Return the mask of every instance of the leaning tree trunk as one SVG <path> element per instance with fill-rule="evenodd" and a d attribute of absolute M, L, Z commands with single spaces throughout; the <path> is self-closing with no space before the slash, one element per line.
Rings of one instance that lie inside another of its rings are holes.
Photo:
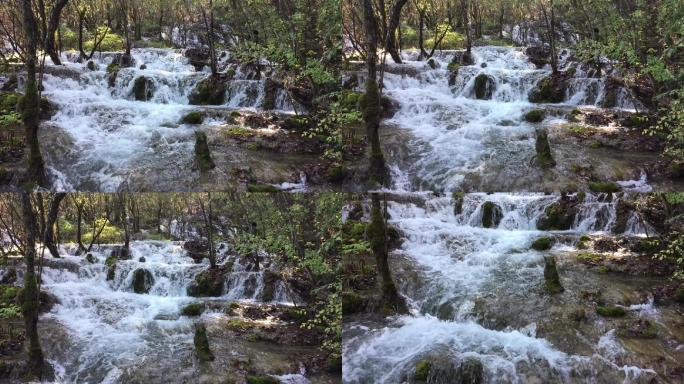
<path fill-rule="evenodd" d="M 24 32 L 26 40 L 25 59 L 26 78 L 25 93 L 21 103 L 22 119 L 25 127 L 26 145 L 28 148 L 28 161 L 26 177 L 27 186 L 31 187 L 36 185 L 46 187 L 48 186 L 43 159 L 40 150 L 38 138 L 40 107 L 40 101 L 36 76 L 37 48 L 37 28 L 31 0 L 22 0 L 22 9 L 24 25 Z"/>
<path fill-rule="evenodd" d="M 60 204 L 62 200 L 66 197 L 66 193 L 57 193 L 53 198 L 50 205 L 46 222 L 44 229 L 44 242 L 45 246 L 49 251 L 53 257 L 59 258 L 60 257 L 58 249 L 55 243 L 54 236 L 55 231 L 54 230 L 55 224 L 57 220 L 59 209 Z"/>
<path fill-rule="evenodd" d="M 30 196 L 26 191 L 21 194 L 21 201 L 23 220 L 25 235 L 24 257 L 26 265 L 26 269 L 24 277 L 24 287 L 21 292 L 21 298 L 22 314 L 24 318 L 28 356 L 27 369 L 29 377 L 41 380 L 43 373 L 44 361 L 39 339 L 37 327 L 39 312 L 39 292 L 35 270 L 36 248 L 36 221 L 35 214 L 31 205 Z M 29 4 L 30 0 L 26 0 Z"/>
<path fill-rule="evenodd" d="M 385 43 L 385 49 L 396 63 L 402 63 L 402 61 L 398 51 L 398 47 L 396 39 L 396 32 L 399 26 L 400 22 L 401 11 L 408 1 L 409 0 L 396 0 L 390 11 L 390 17 L 387 29 Z"/>
<path fill-rule="evenodd" d="M 67 4 L 69 0 L 57 0 L 54 5 L 52 10 L 50 16 L 45 37 L 44 48 L 47 54 L 48 54 L 55 65 L 61 65 L 61 61 L 55 45 L 55 35 L 59 25 L 60 16 L 62 11 Z"/>
<path fill-rule="evenodd" d="M 366 33 L 367 51 L 366 61 L 368 74 L 368 78 L 365 85 L 366 91 L 363 97 L 363 116 L 366 126 L 371 149 L 370 157 L 369 180 L 376 183 L 383 185 L 385 181 L 385 162 L 380 143 L 379 135 L 380 117 L 380 93 L 377 81 L 377 27 L 373 12 L 372 0 L 364 0 L 364 20 Z"/>

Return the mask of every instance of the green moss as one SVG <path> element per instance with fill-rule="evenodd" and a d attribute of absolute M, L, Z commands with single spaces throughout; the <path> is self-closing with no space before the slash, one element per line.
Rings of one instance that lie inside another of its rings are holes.
<path fill-rule="evenodd" d="M 543 110 L 539 109 L 528 111 L 524 116 L 525 121 L 532 123 L 538 123 L 544 120 L 545 116 L 545 112 Z"/>
<path fill-rule="evenodd" d="M 203 122 L 204 118 L 203 114 L 201 112 L 197 111 L 192 111 L 182 117 L 180 122 L 183 124 L 188 124 L 195 125 L 200 124 Z"/>
<path fill-rule="evenodd" d="M 108 268 L 106 279 L 107 281 L 111 281 L 114 280 L 116 272 L 116 264 L 112 265 Z"/>
<path fill-rule="evenodd" d="M 269 184 L 248 184 L 247 187 L 248 192 L 259 193 L 275 193 L 280 192 L 280 190 L 274 186 Z"/>
<path fill-rule="evenodd" d="M 201 303 L 192 303 L 187 305 L 181 309 L 181 315 L 188 316 L 200 316 L 204 309 L 204 305 Z"/>
<path fill-rule="evenodd" d="M 574 213 L 562 204 L 558 202 L 549 206 L 545 209 L 544 216 L 540 218 L 537 224 L 537 228 L 541 230 L 565 230 L 570 229 L 574 221 Z"/>
<path fill-rule="evenodd" d="M 531 248 L 538 251 L 542 251 L 547 250 L 551 248 L 555 241 L 556 240 L 550 237 L 541 237 L 537 239 L 532 243 Z"/>
<path fill-rule="evenodd" d="M 447 69 L 451 72 L 457 72 L 460 68 L 460 64 L 456 62 L 450 62 L 447 67 Z"/>
<path fill-rule="evenodd" d="M 589 252 L 583 252 L 577 255 L 578 260 L 582 262 L 595 264 L 600 263 L 603 258 L 604 257 L 600 254 L 593 253 Z"/>
<path fill-rule="evenodd" d="M 243 331 L 247 330 L 251 328 L 252 328 L 252 324 L 246 321 L 245 321 L 238 319 L 231 319 L 226 323 L 226 327 L 229 329 Z"/>
<path fill-rule="evenodd" d="M 328 169 L 327 176 L 327 180 L 332 183 L 338 183 L 343 181 L 347 176 L 347 169 L 343 166 L 339 164 L 334 164 Z"/>
<path fill-rule="evenodd" d="M 415 376 L 413 377 L 417 380 L 422 381 L 427 381 L 427 380 L 431 366 L 431 365 L 430 361 L 426 360 L 420 360 L 416 365 Z"/>
<path fill-rule="evenodd" d="M 195 159 L 199 168 L 201 172 L 205 172 L 211 170 L 215 168 L 215 164 L 212 159 L 210 151 L 208 145 L 206 133 L 197 131 L 195 135 L 196 136 L 195 147 Z"/>
<path fill-rule="evenodd" d="M 362 111 L 364 121 L 369 122 L 379 120 L 380 112 L 380 95 L 377 83 L 374 79 L 369 79 L 371 80 L 366 81 L 365 87 L 366 93 L 361 97 L 360 104 Z"/>
<path fill-rule="evenodd" d="M 598 306 L 596 309 L 596 313 L 604 317 L 623 317 L 627 314 L 626 313 L 625 309 L 618 307 Z"/>
<path fill-rule="evenodd" d="M 351 314 L 358 313 L 363 311 L 365 306 L 364 300 L 358 295 L 352 292 L 342 292 L 342 310 L 344 314 Z"/>
<path fill-rule="evenodd" d="M 118 260 L 119 259 L 115 256 L 110 256 L 106 258 L 105 265 L 109 267 L 110 267 L 116 264 Z"/>
<path fill-rule="evenodd" d="M 359 239 L 363 238 L 364 235 L 366 230 L 366 224 L 362 222 L 356 222 L 352 224 L 350 233 L 351 235 L 354 239 Z"/>
<path fill-rule="evenodd" d="M 577 193 L 577 198 L 579 202 L 584 202 L 586 197 L 586 193 L 582 191 L 578 192 Z"/>
<path fill-rule="evenodd" d="M 559 293 L 565 291 L 561 284 L 559 275 L 554 257 L 545 257 L 544 260 L 545 263 L 544 272 L 545 285 L 547 290 L 550 294 L 554 294 Z"/>
<path fill-rule="evenodd" d="M 194 340 L 195 352 L 198 358 L 201 362 L 214 361 L 214 356 L 209 348 L 209 344 L 206 332 L 206 328 L 202 325 L 198 325 L 195 331 Z"/>
<path fill-rule="evenodd" d="M 535 148 L 537 156 L 537 160 L 542 168 L 550 168 L 555 166 L 556 164 L 551 151 L 547 131 L 539 128 L 536 132 L 536 139 Z"/>
<path fill-rule="evenodd" d="M 119 71 L 120 67 L 119 65 L 115 64 L 109 64 L 107 67 L 106 72 L 109 74 L 111 74 Z"/>
<path fill-rule="evenodd" d="M 248 384 L 278 384 L 281 382 L 280 381 L 270 376 L 262 375 L 264 376 L 251 376 L 251 375 L 246 377 L 247 383 Z"/>
<path fill-rule="evenodd" d="M 359 92 L 349 91 L 345 91 L 342 95 L 340 102 L 342 107 L 349 110 L 356 110 L 359 108 L 359 104 L 362 97 L 362 94 Z"/>
<path fill-rule="evenodd" d="M 232 111 L 230 114 L 231 117 L 236 118 L 240 117 L 243 115 L 238 111 Z"/>
<path fill-rule="evenodd" d="M 0 286 L 0 298 L 2 305 L 6 305 L 15 303 L 20 292 L 20 288 L 14 286 L 8 285 Z"/>
<path fill-rule="evenodd" d="M 590 182 L 589 187 L 590 191 L 598 193 L 612 193 L 621 191 L 622 188 L 617 183 L 611 182 Z"/>
<path fill-rule="evenodd" d="M 599 266 L 598 273 L 603 274 L 605 274 L 609 272 L 609 269 L 605 266 L 601 266 L 600 268 Z"/>
<path fill-rule="evenodd" d="M 591 130 L 591 129 L 585 126 L 579 125 L 574 125 L 568 128 L 568 130 L 574 135 L 578 136 L 582 136 L 587 134 L 592 131 Z"/>
<path fill-rule="evenodd" d="M 199 82 L 188 97 L 190 105 L 220 105 L 224 103 L 227 86 L 224 80 L 211 76 Z"/>
<path fill-rule="evenodd" d="M 254 130 L 246 128 L 238 127 L 231 127 L 225 131 L 225 133 L 228 137 L 240 139 L 244 140 L 250 138 L 254 136 L 256 132 Z"/>

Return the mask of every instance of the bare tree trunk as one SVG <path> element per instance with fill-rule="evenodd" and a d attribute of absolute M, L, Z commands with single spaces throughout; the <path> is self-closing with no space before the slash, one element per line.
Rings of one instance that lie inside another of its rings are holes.
<path fill-rule="evenodd" d="M 44 242 L 45 246 L 49 251 L 53 257 L 59 258 L 59 252 L 54 240 L 54 228 L 58 217 L 59 207 L 62 200 L 66 197 L 66 193 L 57 193 L 53 198 L 50 205 L 44 230 Z"/>
<path fill-rule="evenodd" d="M 205 224 L 207 227 L 207 234 L 209 249 L 208 256 L 210 263 L 210 268 L 216 268 L 216 260 L 213 240 L 212 207 L 212 202 L 211 193 L 207 193 L 208 199 L 208 209 L 205 208 L 204 202 L 200 198 L 199 202 L 202 213 L 204 218 Z"/>
<path fill-rule="evenodd" d="M 45 36 L 44 48 L 46 52 L 50 57 L 55 65 L 61 65 L 61 61 L 55 46 L 55 34 L 59 26 L 59 21 L 62 10 L 67 4 L 69 0 L 56 0 L 51 12 Z"/>
<path fill-rule="evenodd" d="M 44 361 L 37 328 L 39 312 L 39 292 L 35 270 L 36 248 L 36 221 L 35 214 L 31 205 L 30 195 L 26 192 L 21 192 L 21 202 L 25 234 L 25 250 L 24 258 L 26 265 L 26 269 L 24 277 L 24 287 L 21 292 L 21 296 L 22 314 L 24 318 L 26 336 L 28 343 L 28 362 L 27 367 L 29 377 L 40 380 L 42 378 L 44 366 Z"/>
<path fill-rule="evenodd" d="M 400 22 L 401 12 L 403 8 L 409 0 L 396 0 L 392 7 L 390 11 L 390 15 L 389 22 L 387 27 L 385 43 L 385 48 L 392 58 L 396 63 L 402 63 L 401 57 L 398 52 L 396 37 L 396 32 Z"/>
<path fill-rule="evenodd" d="M 33 186 L 37 185 L 47 187 L 48 183 L 43 160 L 40 150 L 38 136 L 40 109 L 40 100 L 36 77 L 37 47 L 37 28 L 31 0 L 22 0 L 22 9 L 24 25 L 24 31 L 26 39 L 25 60 L 26 76 L 25 93 L 21 107 L 22 111 L 22 118 L 25 127 L 26 143 L 28 150 L 28 162 L 26 178 L 26 183 Z"/>

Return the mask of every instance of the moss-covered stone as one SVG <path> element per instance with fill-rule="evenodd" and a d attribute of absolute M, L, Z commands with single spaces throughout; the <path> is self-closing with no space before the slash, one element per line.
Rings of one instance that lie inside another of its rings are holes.
<path fill-rule="evenodd" d="M 589 188 L 592 192 L 601 193 L 611 193 L 620 192 L 622 189 L 620 185 L 616 183 L 612 182 L 602 182 L 593 182 L 589 183 Z"/>
<path fill-rule="evenodd" d="M 95 71 L 97 68 L 95 63 L 91 60 L 92 61 L 88 61 L 86 65 L 86 68 L 91 71 Z"/>
<path fill-rule="evenodd" d="M 623 317 L 627 314 L 624 308 L 618 307 L 600 306 L 597 306 L 596 311 L 597 314 L 604 317 Z"/>
<path fill-rule="evenodd" d="M 134 292 L 138 294 L 144 294 L 148 293 L 154 283 L 154 278 L 151 272 L 143 268 L 138 268 L 133 273 L 133 278 L 132 287 Z"/>
<path fill-rule="evenodd" d="M 133 93 L 136 101 L 147 101 L 151 99 L 153 95 L 154 87 L 154 82 L 144 76 L 141 76 L 135 79 L 133 87 Z"/>
<path fill-rule="evenodd" d="M 565 202 L 557 202 L 550 205 L 545 209 L 544 214 L 537 222 L 537 228 L 541 230 L 567 230 L 571 228 L 574 222 L 576 211 L 574 207 Z"/>
<path fill-rule="evenodd" d="M 203 132 L 199 131 L 194 135 L 196 136 L 195 147 L 195 159 L 198 167 L 201 172 L 206 172 L 211 170 L 215 168 L 215 164 L 212 159 L 208 144 L 207 135 Z"/>
<path fill-rule="evenodd" d="M 431 58 L 427 60 L 427 65 L 432 69 L 436 69 L 438 66 L 437 62 L 433 59 L 435 58 Z"/>
<path fill-rule="evenodd" d="M 535 149 L 536 151 L 537 161 L 542 168 L 550 168 L 555 167 L 556 163 L 552 155 L 548 138 L 548 134 L 546 130 L 542 129 L 536 129 L 536 136 Z"/>
<path fill-rule="evenodd" d="M 93 264 L 97 262 L 97 258 L 90 253 L 88 253 L 85 258 L 87 262 Z"/>
<path fill-rule="evenodd" d="M 474 89 L 476 98 L 482 100 L 486 100 L 491 99 L 495 88 L 494 80 L 485 74 L 479 74 L 475 79 Z"/>
<path fill-rule="evenodd" d="M 247 187 L 248 192 L 259 193 L 275 193 L 280 191 L 279 189 L 272 185 L 268 184 L 248 184 Z"/>
<path fill-rule="evenodd" d="M 191 111 L 182 117 L 180 123 L 183 124 L 197 125 L 202 123 L 204 119 L 204 117 L 202 113 L 198 111 Z"/>
<path fill-rule="evenodd" d="M 251 375 L 246 377 L 247 383 L 248 384 L 278 384 L 281 382 L 280 381 L 273 377 L 264 375 L 262 376 L 251 376 Z"/>
<path fill-rule="evenodd" d="M 195 278 L 195 281 L 187 289 L 187 295 L 195 297 L 215 297 L 223 295 L 223 271 L 216 269 L 209 269 L 199 273 Z"/>
<path fill-rule="evenodd" d="M 472 358 L 467 358 L 461 363 L 457 372 L 457 375 L 460 379 L 459 383 L 464 384 L 480 384 L 483 382 L 484 374 L 484 367 L 482 363 L 479 359 L 470 357 Z"/>
<path fill-rule="evenodd" d="M 332 183 L 337 183 L 342 182 L 346 178 L 347 174 L 347 169 L 343 165 L 339 164 L 333 164 L 328 168 L 327 175 L 327 180 Z"/>
<path fill-rule="evenodd" d="M 565 95 L 565 84 L 559 77 L 549 76 L 539 82 L 529 95 L 529 101 L 536 103 L 559 103 L 564 101 Z"/>
<path fill-rule="evenodd" d="M 544 276 L 546 289 L 548 293 L 553 294 L 559 293 L 565 291 L 561 284 L 559 275 L 556 263 L 555 258 L 551 256 L 548 256 L 544 258 L 545 265 L 544 270 Z"/>
<path fill-rule="evenodd" d="M 263 271 L 263 287 L 260 296 L 261 301 L 265 302 L 269 302 L 273 301 L 275 297 L 276 287 L 277 284 L 280 280 L 280 276 L 276 273 L 268 269 Z"/>
<path fill-rule="evenodd" d="M 118 64 L 109 64 L 106 69 L 106 72 L 109 74 L 115 73 L 119 71 L 120 67 Z"/>
<path fill-rule="evenodd" d="M 542 251 L 550 249 L 553 245 L 555 241 L 555 239 L 551 237 L 541 237 L 537 239 L 532 243 L 531 248 L 538 251 Z"/>
<path fill-rule="evenodd" d="M 119 259 L 115 256 L 110 256 L 106 258 L 105 265 L 109 267 L 110 267 L 116 264 L 118 260 Z"/>
<path fill-rule="evenodd" d="M 116 264 L 115 264 L 108 267 L 106 279 L 108 281 L 113 281 L 115 277 L 116 273 Z"/>
<path fill-rule="evenodd" d="M 187 305 L 181 309 L 181 315 L 186 316 L 199 316 L 204 310 L 204 305 L 201 303 L 192 303 Z"/>
<path fill-rule="evenodd" d="M 189 103 L 193 105 L 220 105 L 224 103 L 225 99 L 225 95 L 227 88 L 227 80 L 214 76 L 210 76 L 198 83 L 188 97 Z"/>
<path fill-rule="evenodd" d="M 365 307 L 365 303 L 362 297 L 355 293 L 351 292 L 342 292 L 342 309 L 344 314 L 351 314 L 358 313 L 363 311 Z"/>
<path fill-rule="evenodd" d="M 414 379 L 420 381 L 427 381 L 428 377 L 431 366 L 431 362 L 425 359 L 417 362 L 416 366 L 415 371 Z"/>
<path fill-rule="evenodd" d="M 463 202 L 465 197 L 465 193 L 461 192 L 454 192 L 452 193 L 452 197 L 454 204 L 454 215 L 458 215 L 462 213 L 463 206 Z"/>
<path fill-rule="evenodd" d="M 282 84 L 270 78 L 267 78 L 264 83 L 264 94 L 263 98 L 262 107 L 265 110 L 272 110 L 276 108 L 276 104 L 278 91 L 282 88 Z"/>
<path fill-rule="evenodd" d="M 539 109 L 528 111 L 524 116 L 525 121 L 532 123 L 538 123 L 544 120 L 545 116 L 545 112 L 543 110 Z"/>
<path fill-rule="evenodd" d="M 491 201 L 488 201 L 482 204 L 482 226 L 485 228 L 490 228 L 497 227 L 503 217 L 503 214 L 500 207 Z"/>
<path fill-rule="evenodd" d="M 203 325 L 197 325 L 195 331 L 194 340 L 195 352 L 200 362 L 204 362 L 213 361 L 215 357 L 214 356 L 210 349 L 205 326 Z"/>

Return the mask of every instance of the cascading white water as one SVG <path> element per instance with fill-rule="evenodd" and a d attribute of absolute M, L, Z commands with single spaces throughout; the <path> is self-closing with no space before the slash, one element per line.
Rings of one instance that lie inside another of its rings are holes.
<path fill-rule="evenodd" d="M 472 189 L 478 188 L 477 181 L 482 177 L 496 177 L 498 190 L 509 190 L 511 180 L 537 171 L 539 167 L 532 162 L 535 157 L 535 125 L 524 121 L 525 112 L 540 107 L 527 99 L 537 83 L 552 73 L 548 65 L 540 70 L 527 58 L 524 48 L 490 47 L 473 47 L 474 65 L 460 66 L 455 77 L 448 67 L 456 52 L 445 52 L 433 56 L 434 68 L 425 61 L 417 61 L 417 52 L 404 52 L 404 63 L 400 65 L 390 63 L 384 75 L 384 92 L 400 104 L 397 113 L 385 123 L 389 126 L 398 126 L 411 134 L 407 141 L 395 145 L 408 147 L 400 151 L 389 144 L 387 149 L 396 189 L 405 189 L 407 180 L 412 184 L 412 190 L 457 190 L 465 184 Z M 604 79 L 591 77 L 578 67 L 575 77 L 570 82 L 564 105 L 569 110 L 570 106 L 600 103 L 604 93 Z M 484 74 L 493 89 L 490 99 L 478 100 L 475 94 L 476 78 Z M 620 93 L 618 97 L 618 107 L 627 107 Z M 501 176 L 482 175 L 486 169 Z M 563 65 L 571 65 L 564 60 Z"/>
<path fill-rule="evenodd" d="M 405 240 L 394 254 L 393 268 L 398 286 L 410 305 L 411 315 L 385 319 L 387 324 L 369 326 L 362 321 L 346 325 L 343 354 L 344 363 L 343 378 L 344 383 L 396 383 L 413 370 L 418 360 L 429 355 L 443 356 L 454 361 L 476 356 L 483 364 L 486 377 L 490 383 L 554 382 L 573 383 L 594 377 L 600 382 L 637 382 L 653 376 L 653 370 L 619 365 L 615 357 L 601 352 L 609 338 L 598 339 L 587 346 L 595 351 L 594 355 L 567 353 L 536 333 L 537 326 L 553 316 L 539 291 L 543 283 L 543 253 L 529 248 L 534 240 L 550 233 L 537 230 L 537 224 L 546 207 L 560 200 L 559 195 L 529 194 L 465 194 L 460 214 L 454 212 L 454 200 L 450 197 L 434 197 L 427 194 L 414 194 L 410 203 L 389 202 L 390 224 L 398 228 Z M 557 231 L 552 236 L 577 239 L 583 233 L 611 231 L 614 225 L 616 202 L 603 202 L 605 196 L 586 195 L 571 230 Z M 493 202 L 501 211 L 501 221 L 493 228 L 485 228 L 481 225 L 484 202 Z M 551 253 L 568 248 L 567 240 L 558 240 Z M 626 308 L 631 311 L 642 311 L 642 305 Z"/>
<path fill-rule="evenodd" d="M 43 134 L 49 134 L 49 146 L 44 147 L 45 157 L 55 179 L 55 188 L 67 190 L 91 190 L 114 191 L 123 187 L 124 182 L 131 182 L 131 176 L 140 176 L 158 169 L 187 169 L 192 163 L 195 126 L 178 123 L 182 116 L 198 107 L 188 105 L 188 96 L 198 82 L 209 75 L 207 71 L 196 71 L 180 51 L 165 49 L 134 49 L 132 53 L 134 67 L 120 69 L 111 88 L 106 68 L 119 56 L 113 53 L 97 54 L 94 58 L 95 70 L 89 70 L 86 63 L 79 63 L 75 54 L 63 54 L 64 67 L 49 66 L 43 82 L 45 89 L 43 94 L 56 104 L 58 110 Z M 228 83 L 225 106 L 211 107 L 217 109 L 247 108 L 253 110 L 262 108 L 265 81 L 253 79 L 238 66 L 227 64 L 235 71 L 234 79 Z M 142 76 L 148 79 L 153 96 L 148 101 L 136 101 L 133 92 L 135 81 Z M 281 89 L 276 98 L 276 109 L 286 112 L 294 108 Z M 169 177 L 181 177 L 173 172 L 154 172 Z"/>
<path fill-rule="evenodd" d="M 141 241 L 131 243 L 131 260 L 118 260 L 113 280 L 107 281 L 108 267 L 104 264 L 111 250 L 108 246 L 91 252 L 97 261 L 91 264 L 82 256 L 71 256 L 73 249 L 64 249 L 62 259 L 55 259 L 43 269 L 43 288 L 55 296 L 59 303 L 40 320 L 46 329 L 44 346 L 46 355 L 57 368 L 58 382 L 120 382 L 124 376 L 145 365 L 173 371 L 181 377 L 192 376 L 197 370 L 193 362 L 193 349 L 194 319 L 180 315 L 181 308 L 190 303 L 204 300 L 187 296 L 186 290 L 198 273 L 209 266 L 206 260 L 197 265 L 178 242 Z M 229 302 L 236 301 L 259 302 L 258 291 L 251 291 L 248 282 L 238 277 L 244 272 L 237 271 L 226 275 L 226 295 L 208 300 Z M 153 281 L 148 294 L 133 293 L 133 274 L 140 267 L 152 273 Z M 262 272 L 254 272 L 252 278 L 253 284 L 263 286 Z M 274 302 L 291 302 L 288 295 L 283 293 L 274 297 Z M 219 256 L 225 263 L 234 263 L 237 258 L 225 253 Z M 221 312 L 207 310 L 202 317 L 221 316 Z M 56 324 L 63 324 L 68 335 L 60 336 L 63 332 Z"/>

